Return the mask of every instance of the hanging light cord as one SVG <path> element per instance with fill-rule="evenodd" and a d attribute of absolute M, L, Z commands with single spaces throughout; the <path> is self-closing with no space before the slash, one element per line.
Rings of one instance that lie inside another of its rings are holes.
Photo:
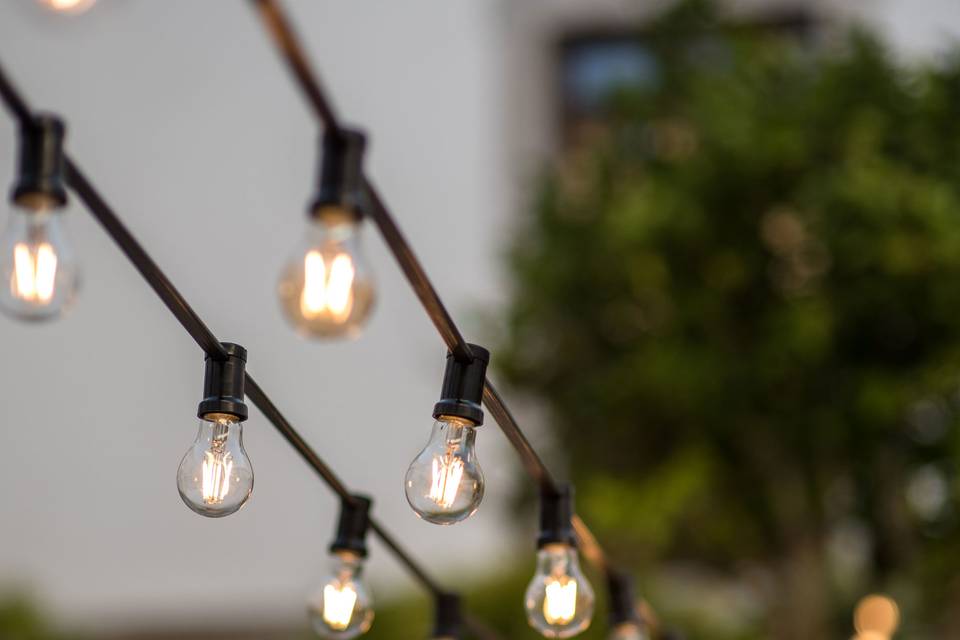
<path fill-rule="evenodd" d="M 364 177 L 364 187 L 369 204 L 370 213 L 390 250 L 447 347 L 459 360 L 468 361 L 472 359 L 469 346 L 430 280 L 425 270 L 369 177 Z M 250 0 L 302 91 L 320 124 L 331 131 L 342 131 L 342 126 L 317 74 L 308 61 L 307 56 L 292 24 L 277 0 Z M 527 472 L 539 486 L 541 491 L 556 494 L 557 485 L 549 470 L 529 441 L 491 381 L 487 378 L 484 389 L 483 402 L 521 459 Z M 605 553 L 595 537 L 582 519 L 575 515 L 574 525 L 581 548 L 589 561 L 601 571 L 607 571 L 608 564 Z"/>
<path fill-rule="evenodd" d="M 222 359 L 227 356 L 220 342 L 91 184 L 71 157 L 66 155 L 66 179 L 90 211 L 184 328 L 204 351 L 212 357 Z M 444 342 L 458 360 L 472 360 L 470 348 L 372 181 L 365 176 L 363 184 L 371 215 L 387 245 Z M 316 73 L 311 66 L 290 21 L 276 0 L 251 0 L 321 125 L 333 131 L 341 131 L 341 125 Z M 489 377 L 485 383 L 483 402 L 521 459 L 527 472 L 543 492 L 556 493 L 558 486 L 551 473 L 522 430 Z M 246 393 L 268 420 L 332 490 L 344 499 L 351 500 L 351 492 L 287 420 L 251 375 L 246 373 Z M 378 521 L 371 519 L 371 529 L 421 584 L 435 596 L 445 592 L 438 583 L 410 556 Z M 583 520 L 575 515 L 572 521 L 583 553 L 598 570 L 605 572 L 609 569 L 608 559 L 597 539 Z M 0 67 L 0 96 L 14 116 L 23 124 L 33 120 L 31 109 Z M 469 615 L 468 624 L 480 637 L 493 638 L 495 634 Z"/>
<path fill-rule="evenodd" d="M 187 332 L 205 353 L 215 358 L 224 359 L 228 356 L 221 343 L 166 275 L 154 261 L 88 179 L 70 155 L 66 153 L 66 180 L 96 219 Z M 353 494 L 340 479 L 283 415 L 260 385 L 247 371 L 245 378 L 246 394 L 262 413 L 304 460 L 337 495 L 350 501 Z M 446 592 L 378 520 L 371 518 L 370 528 L 386 547 L 434 597 Z M 24 125 L 32 122 L 34 115 L 28 104 L 0 66 L 0 96 L 16 119 Z M 467 622 L 480 637 L 496 640 L 498 636 L 472 618 Z"/>

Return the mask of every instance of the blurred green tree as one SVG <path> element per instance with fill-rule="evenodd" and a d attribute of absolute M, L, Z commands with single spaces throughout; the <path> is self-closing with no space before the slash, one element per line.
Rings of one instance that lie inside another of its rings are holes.
<path fill-rule="evenodd" d="M 904 613 L 904 632 L 911 638 L 960 637 L 960 520 L 957 507 L 957 399 L 960 338 L 960 56 L 948 57 L 931 69 L 906 68 L 891 57 L 877 39 L 860 31 L 820 47 L 760 30 L 727 27 L 708 1 L 685 1 L 643 30 L 658 63 L 657 81 L 645 87 L 622 87 L 610 99 L 610 116 L 571 146 L 547 177 L 513 249 L 510 264 L 515 280 L 500 365 L 515 388 L 542 400 L 578 486 L 580 510 L 619 558 L 630 560 L 656 605 L 675 616 L 696 608 L 686 621 L 695 637 L 795 640 L 850 636 L 853 604 L 867 592 L 884 589 L 896 597 Z"/>

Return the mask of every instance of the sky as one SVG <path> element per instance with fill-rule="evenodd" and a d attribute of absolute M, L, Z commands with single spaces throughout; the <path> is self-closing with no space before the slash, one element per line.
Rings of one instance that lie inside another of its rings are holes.
<path fill-rule="evenodd" d="M 246 2 L 102 0 L 84 15 L 53 16 L 30 0 L 0 3 L 0 61 L 36 107 L 60 113 L 68 123 L 68 149 L 218 337 L 249 348 L 249 369 L 286 415 L 350 486 L 374 496 L 376 513 L 439 579 L 453 584 L 494 571 L 528 548 L 529 522 L 513 523 L 508 500 L 519 471 L 513 454 L 492 422 L 480 429 L 478 448 L 488 487 L 480 512 L 461 526 L 441 528 L 417 520 L 403 498 L 402 475 L 429 435 L 444 364 L 443 346 L 373 227 L 365 230 L 365 247 L 378 283 L 379 303 L 366 332 L 354 342 L 321 343 L 302 340 L 286 327 L 274 294 L 281 265 L 306 231 L 305 207 L 313 186 L 317 140 L 315 124 Z M 0 589 L 28 589 L 63 623 L 93 630 L 174 620 L 177 624 L 299 620 L 307 592 L 323 574 L 338 503 L 254 408 L 245 427 L 245 445 L 257 475 L 253 499 L 239 514 L 222 520 L 201 519 L 182 505 L 175 486 L 176 465 L 195 437 L 203 371 L 202 354 L 79 203 L 73 202 L 67 214 L 67 227 L 83 267 L 83 290 L 72 313 L 55 323 L 29 327 L 0 316 L 0 514 Z M 511 131 L 542 130 L 547 114 L 517 108 L 515 61 L 530 39 L 507 22 L 502 1 L 357 0 L 346 2 L 296 0 L 287 3 L 345 122 L 364 126 L 371 136 L 368 168 L 468 338 L 482 343 L 491 333 L 486 322 L 506 295 L 502 256 L 516 217 L 518 172 Z M 893 38 L 904 55 L 928 55 L 960 33 L 960 7 L 955 0 L 875 0 L 858 3 L 857 10 Z M 374 542 L 369 568 L 381 599 L 404 595 L 416 587 L 386 551 Z M 0 117 L 0 177 L 13 180 L 16 132 L 11 120 Z M 534 428 L 530 438 L 541 447 L 546 438 Z"/>

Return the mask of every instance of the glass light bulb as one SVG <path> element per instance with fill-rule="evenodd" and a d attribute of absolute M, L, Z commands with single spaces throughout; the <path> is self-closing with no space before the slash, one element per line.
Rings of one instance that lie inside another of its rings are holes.
<path fill-rule="evenodd" d="M 96 0 L 39 0 L 40 4 L 51 10 L 62 13 L 81 13 L 92 7 Z"/>
<path fill-rule="evenodd" d="M 525 606 L 528 623 L 546 638 L 567 638 L 575 636 L 588 628 L 591 622 L 594 608 L 594 594 L 591 586 L 581 571 L 576 552 L 571 546 L 564 544 L 549 544 L 538 552 L 536 572 L 526 591 Z"/>
<path fill-rule="evenodd" d="M 458 417 L 442 416 L 434 423 L 429 442 L 407 469 L 405 480 L 405 492 L 408 502 L 419 517 L 435 524 L 448 525 L 464 520 L 476 512 L 484 494 L 484 478 L 477 459 L 475 446 L 476 428 L 472 422 Z"/>
<path fill-rule="evenodd" d="M 325 210 L 311 223 L 306 237 L 285 266 L 279 284 L 279 296 L 282 309 L 287 319 L 298 332 L 308 337 L 337 337 L 358 335 L 370 314 L 375 300 L 374 284 L 364 262 L 360 245 L 358 223 L 348 213 L 337 210 Z"/>
<path fill-rule="evenodd" d="M 342 639 L 353 638 L 366 632 L 371 627 L 374 616 L 370 592 L 362 579 L 363 561 L 357 554 L 347 552 L 337 552 L 334 556 L 332 571 L 325 579 L 322 586 L 308 599 L 308 610 L 312 627 L 318 635 L 325 638 Z"/>
<path fill-rule="evenodd" d="M 632 622 L 626 622 L 618 625 L 611 629 L 608 640 L 649 640 L 649 637 L 641 626 Z"/>
<path fill-rule="evenodd" d="M 74 301 L 79 284 L 79 271 L 73 252 L 62 227 L 62 213 L 57 211 L 36 211 L 14 206 L 7 226 L 0 239 L 0 309 L 18 319 L 34 321 L 51 319 L 60 316 Z"/>
<path fill-rule="evenodd" d="M 224 414 L 217 414 L 201 421 L 198 434 L 193 445 L 183 458 L 178 469 L 177 482 L 180 495 L 187 506 L 198 514 L 209 517 L 223 517 L 238 511 L 247 501 L 252 493 L 254 478 L 252 466 L 242 444 L 242 423 L 232 416 Z"/>

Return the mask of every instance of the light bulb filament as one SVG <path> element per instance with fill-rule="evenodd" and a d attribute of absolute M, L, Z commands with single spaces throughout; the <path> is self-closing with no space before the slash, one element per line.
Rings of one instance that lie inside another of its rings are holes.
<path fill-rule="evenodd" d="M 444 458 L 434 457 L 432 461 L 432 480 L 430 488 L 429 497 L 440 506 L 444 508 L 450 508 L 455 502 L 464 473 L 464 462 L 459 456 L 454 456 L 448 453 Z"/>
<path fill-rule="evenodd" d="M 559 579 L 548 578 L 546 586 L 546 595 L 543 607 L 544 616 L 547 623 L 553 625 L 567 625 L 574 619 L 576 611 L 577 589 L 577 582 L 565 576 Z"/>
<path fill-rule="evenodd" d="M 344 630 L 349 626 L 358 597 L 357 592 L 349 585 L 338 587 L 332 584 L 324 586 L 323 607 L 323 621 L 334 630 Z"/>
<path fill-rule="evenodd" d="M 330 263 L 328 272 L 327 265 L 321 252 L 313 250 L 307 253 L 304 260 L 304 285 L 301 295 L 300 306 L 303 317 L 312 318 L 326 315 L 339 322 L 345 320 L 350 314 L 353 304 L 353 296 L 352 289 L 355 276 L 355 270 L 352 259 L 345 253 L 337 254 Z"/>
<path fill-rule="evenodd" d="M 27 244 L 17 243 L 14 248 L 14 272 L 11 279 L 11 293 L 16 297 L 29 302 L 34 302 L 44 305 L 49 304 L 53 298 L 57 265 L 58 261 L 57 256 L 52 247 L 49 243 L 41 243 L 32 250 Z"/>
<path fill-rule="evenodd" d="M 233 467 L 233 461 L 230 453 L 214 449 L 206 452 L 202 465 L 202 496 L 205 503 L 210 504 L 219 504 L 226 498 L 230 489 L 230 477 Z"/>

